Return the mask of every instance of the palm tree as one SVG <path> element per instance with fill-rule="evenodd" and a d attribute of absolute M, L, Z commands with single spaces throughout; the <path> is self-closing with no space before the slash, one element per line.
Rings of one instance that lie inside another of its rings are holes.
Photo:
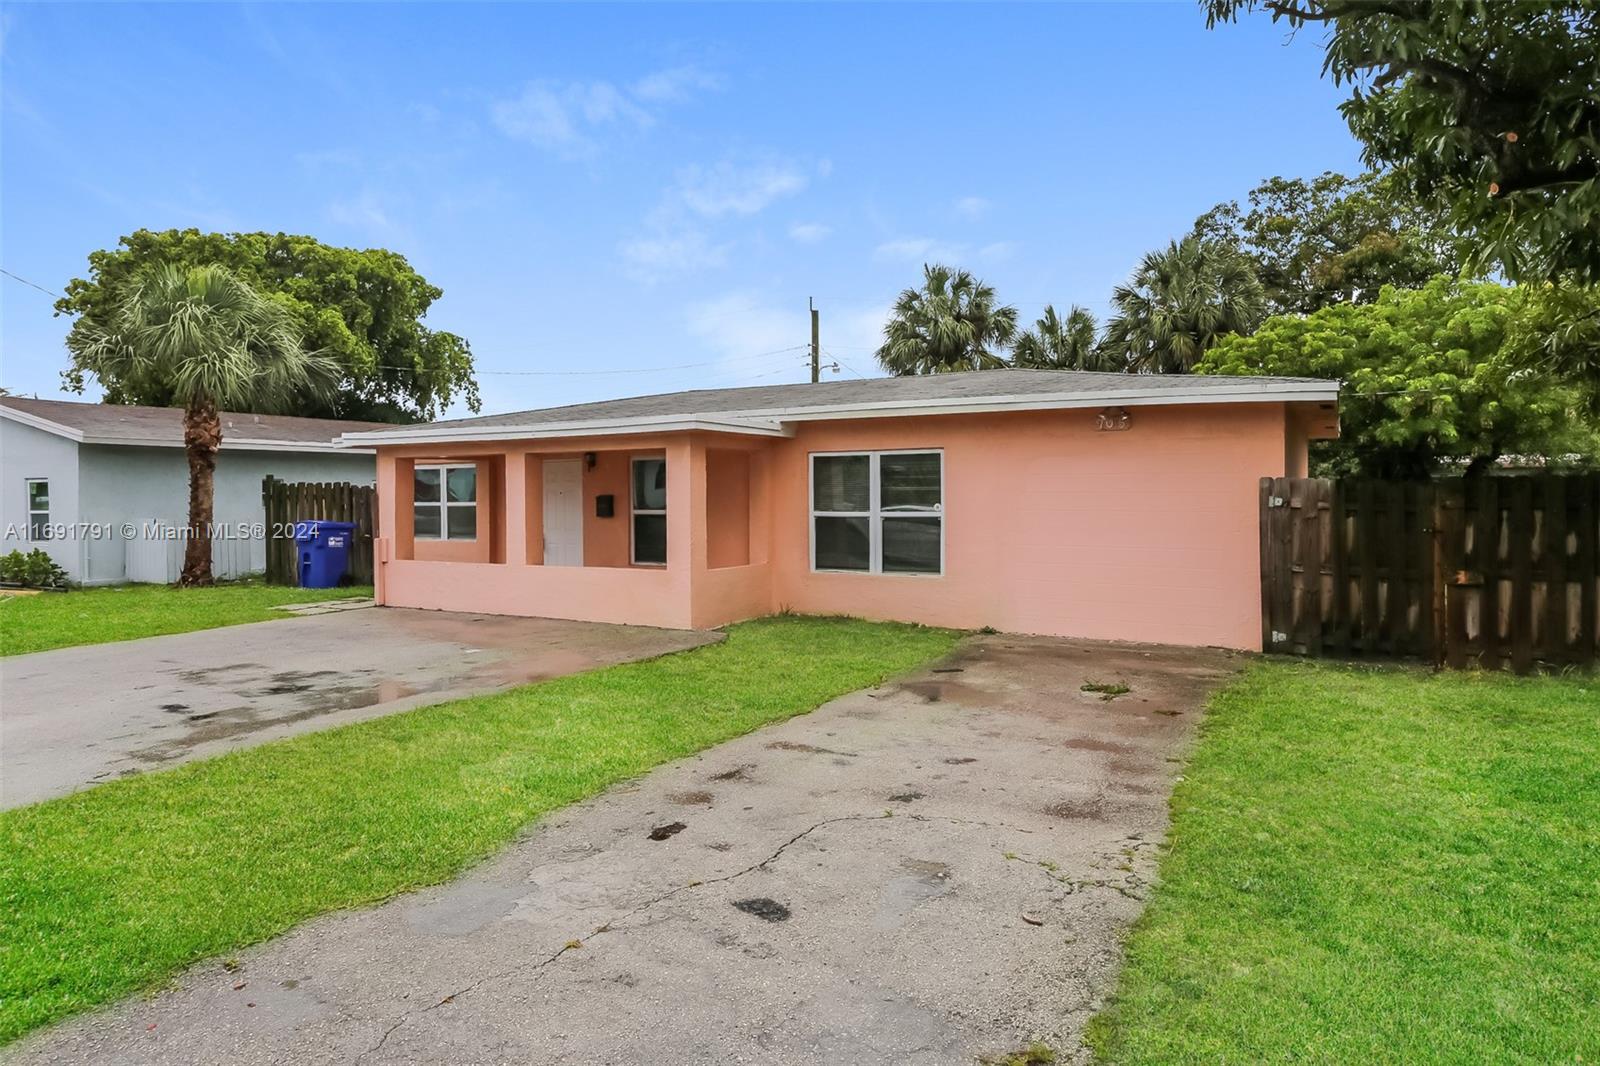
<path fill-rule="evenodd" d="M 925 282 L 921 288 L 902 291 L 884 328 L 885 341 L 875 354 L 881 366 L 895 376 L 1003 368 L 1007 365 L 1000 352 L 1009 344 L 1016 331 L 1017 309 L 1010 306 L 996 306 L 994 290 L 968 273 L 940 265 L 924 265 Z"/>
<path fill-rule="evenodd" d="M 1224 243 L 1191 236 L 1145 256 L 1128 284 L 1116 287 L 1111 298 L 1115 313 L 1107 324 L 1106 347 L 1111 353 L 1126 360 L 1132 369 L 1144 372 L 1182 373 L 1190 371 L 1206 350 L 1227 334 L 1252 332 L 1267 313 L 1263 287 L 1249 259 Z"/>
<path fill-rule="evenodd" d="M 1093 314 L 1076 304 L 1071 307 L 1065 320 L 1060 319 L 1053 305 L 1047 305 L 1033 328 L 1023 332 L 1016 338 L 1011 364 L 1018 368 L 1041 369 L 1064 369 L 1086 371 L 1122 371 L 1126 366 L 1120 358 L 1104 349 L 1099 342 L 1097 324 Z"/>
<path fill-rule="evenodd" d="M 266 413 L 282 409 L 305 390 L 325 389 L 331 381 L 331 364 L 304 349 L 292 315 L 283 305 L 261 295 L 225 268 L 211 265 L 188 268 L 166 264 L 145 274 L 103 321 L 82 318 L 72 327 L 71 349 L 84 352 L 100 380 L 158 380 L 168 383 L 184 407 L 184 442 L 189 470 L 189 527 L 180 586 L 210 585 L 215 465 L 222 438 L 221 408 Z"/>

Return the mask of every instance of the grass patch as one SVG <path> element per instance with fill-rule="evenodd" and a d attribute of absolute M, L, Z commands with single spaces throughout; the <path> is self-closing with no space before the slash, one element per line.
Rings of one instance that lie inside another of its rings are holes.
<path fill-rule="evenodd" d="M 1080 686 L 1080 691 L 1099 694 L 1103 701 L 1110 701 L 1131 691 L 1130 687 L 1124 682 L 1099 682 L 1090 680 Z"/>
<path fill-rule="evenodd" d="M 1016 1051 L 998 1056 L 980 1056 L 978 1060 L 981 1066 L 1051 1066 L 1058 1061 L 1054 1051 L 1041 1041 L 1034 1041 L 1025 1047 Z"/>
<path fill-rule="evenodd" d="M 63 647 L 121 641 L 288 617 L 292 616 L 270 609 L 279 605 L 373 595 L 371 588 L 305 589 L 245 583 L 230 583 L 207 588 L 182 589 L 165 585 L 143 584 L 82 589 L 61 593 L 0 596 L 0 655 L 15 655 Z"/>
<path fill-rule="evenodd" d="M 1264 662 L 1213 698 L 1198 747 L 1173 798 L 1172 846 L 1162 860 L 1160 888 L 1127 944 L 1128 961 L 1112 1007 L 1092 1021 L 1088 1037 L 1103 1059 L 1125 1064 L 1205 1062 L 1595 1062 L 1600 1058 L 1600 681 L 1590 678 L 1542 679 Z"/>
<path fill-rule="evenodd" d="M 734 625 L 724 643 L 316 733 L 112 783 L 0 815 L 0 1040 L 154 983 L 186 964 L 268 938 L 315 914 L 374 901 L 444 879 L 497 850 L 533 819 L 625 779 L 909 669 L 950 650 L 960 634 L 917 626 L 788 617 Z"/>

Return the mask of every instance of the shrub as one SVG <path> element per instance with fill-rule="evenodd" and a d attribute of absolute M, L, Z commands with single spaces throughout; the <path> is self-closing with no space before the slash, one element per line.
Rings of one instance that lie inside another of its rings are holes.
<path fill-rule="evenodd" d="M 35 588 L 58 588 L 67 585 L 67 573 L 47 553 L 39 549 L 34 549 L 25 555 L 18 549 L 0 557 L 0 581 Z"/>

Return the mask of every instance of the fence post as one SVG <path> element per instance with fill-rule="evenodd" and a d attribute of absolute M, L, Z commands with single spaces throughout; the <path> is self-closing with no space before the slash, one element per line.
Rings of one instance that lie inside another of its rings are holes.
<path fill-rule="evenodd" d="M 1578 480 L 1575 575 L 1579 583 L 1577 648 L 1575 662 L 1592 665 L 1600 653 L 1597 629 L 1600 625 L 1600 561 L 1600 475 Z"/>

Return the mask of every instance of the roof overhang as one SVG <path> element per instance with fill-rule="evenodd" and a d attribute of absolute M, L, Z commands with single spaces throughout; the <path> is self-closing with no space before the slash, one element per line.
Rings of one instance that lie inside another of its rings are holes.
<path fill-rule="evenodd" d="M 835 420 L 840 419 L 969 414 L 1139 406 L 1161 406 L 1269 402 L 1334 402 L 1338 398 L 1339 382 L 1256 383 L 1252 385 L 1166 388 L 1158 392 L 1135 389 L 1100 392 L 948 398 L 931 400 L 844 404 L 784 411 L 749 411 L 740 415 L 779 417 L 786 422 Z"/>
<path fill-rule="evenodd" d="M 184 448 L 183 440 L 158 440 L 145 437 L 129 437 L 103 433 L 90 433 L 4 405 L 0 405 L 0 416 L 80 444 L 135 447 Z M 353 452 L 365 454 L 375 454 L 371 448 L 350 448 L 332 439 L 320 442 L 298 442 L 231 436 L 224 429 L 221 450 L 315 453 L 330 453 Z"/>
<path fill-rule="evenodd" d="M 1023 394 L 820 405 L 815 407 L 753 409 L 730 412 L 590 420 L 556 423 L 416 427 L 342 434 L 340 446 L 396 445 L 431 442 L 513 440 L 698 431 L 769 437 L 793 437 L 798 422 L 1141 406 L 1256 403 L 1337 402 L 1340 387 L 1337 381 L 1262 382 L 1240 377 L 1237 384 L 1169 387 L 1159 391 L 1133 388 L 1091 393 Z"/>
<path fill-rule="evenodd" d="M 791 437 L 794 431 L 777 420 L 747 418 L 742 414 L 737 417 L 718 415 L 591 420 L 576 422 L 525 425 L 418 428 L 342 434 L 339 444 L 344 447 L 460 441 L 516 440 L 650 434 L 693 431 L 764 437 Z"/>

